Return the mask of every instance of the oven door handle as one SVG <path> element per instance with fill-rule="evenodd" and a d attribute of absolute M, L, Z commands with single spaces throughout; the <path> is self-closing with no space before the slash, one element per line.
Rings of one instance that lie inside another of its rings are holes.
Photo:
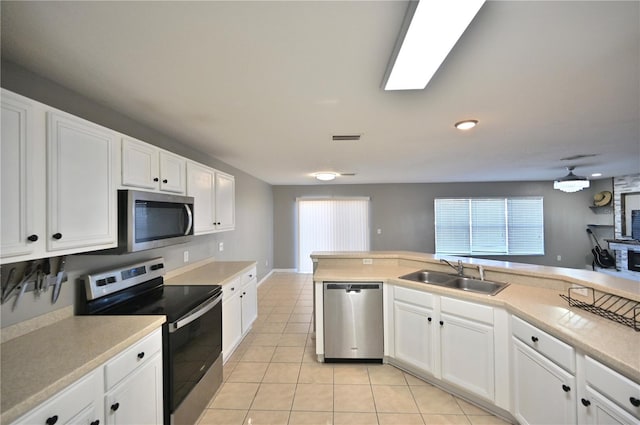
<path fill-rule="evenodd" d="M 187 315 L 173 323 L 169 324 L 169 332 L 172 333 L 187 325 L 196 320 L 213 309 L 216 305 L 220 303 L 222 299 L 222 293 L 210 301 L 197 308 Z"/>

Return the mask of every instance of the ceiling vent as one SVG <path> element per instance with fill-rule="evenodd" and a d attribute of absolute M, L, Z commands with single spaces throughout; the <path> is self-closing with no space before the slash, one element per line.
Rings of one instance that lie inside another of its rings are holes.
<path fill-rule="evenodd" d="M 352 134 L 350 135 L 333 135 L 332 138 L 333 141 L 359 141 L 361 138 L 361 134 Z"/>
<path fill-rule="evenodd" d="M 356 174 L 357 173 L 349 172 L 347 173 L 340 173 L 340 176 L 355 176 Z"/>
<path fill-rule="evenodd" d="M 569 157 L 561 158 L 560 161 L 572 161 L 585 158 L 594 157 L 598 155 L 596 154 L 580 154 L 572 156 Z"/>

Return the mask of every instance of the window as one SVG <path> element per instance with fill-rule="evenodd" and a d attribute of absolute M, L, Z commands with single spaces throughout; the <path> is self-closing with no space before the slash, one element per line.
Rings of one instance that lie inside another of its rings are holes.
<path fill-rule="evenodd" d="M 543 197 L 515 197 L 513 198 L 435 198 L 435 245 L 437 254 L 472 255 L 544 255 Z"/>
<path fill-rule="evenodd" d="M 314 270 L 310 255 L 313 251 L 369 251 L 369 198 L 364 196 L 359 198 L 297 198 L 298 214 L 298 271 L 302 273 L 310 273 Z"/>

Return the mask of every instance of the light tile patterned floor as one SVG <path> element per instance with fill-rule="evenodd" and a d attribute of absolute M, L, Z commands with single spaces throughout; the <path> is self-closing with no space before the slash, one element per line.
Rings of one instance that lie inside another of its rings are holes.
<path fill-rule="evenodd" d="M 275 273 L 258 288 L 258 318 L 251 331 L 241 343 L 224 367 L 224 383 L 200 419 L 199 425 L 269 424 L 298 425 L 310 424 L 317 425 L 377 424 L 381 425 L 444 424 L 507 424 L 500 419 L 421 380 L 388 365 L 344 364 L 325 364 L 316 362 L 315 342 L 312 338 L 312 275 L 289 273 Z"/>

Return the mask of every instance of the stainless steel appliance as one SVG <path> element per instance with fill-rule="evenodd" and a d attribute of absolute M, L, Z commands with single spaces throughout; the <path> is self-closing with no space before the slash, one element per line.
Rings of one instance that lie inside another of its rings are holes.
<path fill-rule="evenodd" d="M 333 361 L 350 359 L 364 361 L 382 361 L 383 355 L 383 295 L 381 282 L 324 282 L 323 292 L 324 330 L 324 352 L 325 361 Z"/>
<path fill-rule="evenodd" d="M 193 212 L 194 197 L 130 190 L 118 190 L 118 248 L 104 252 L 118 253 L 133 252 L 172 245 L 187 242 L 193 238 L 194 232 L 193 225 L 194 221 Z"/>
<path fill-rule="evenodd" d="M 164 261 L 161 257 L 116 269 L 83 276 L 78 299 L 77 313 L 89 315 L 166 315 L 167 321 L 163 326 L 164 424 L 194 424 L 222 382 L 222 288 L 218 285 L 163 285 Z"/>

